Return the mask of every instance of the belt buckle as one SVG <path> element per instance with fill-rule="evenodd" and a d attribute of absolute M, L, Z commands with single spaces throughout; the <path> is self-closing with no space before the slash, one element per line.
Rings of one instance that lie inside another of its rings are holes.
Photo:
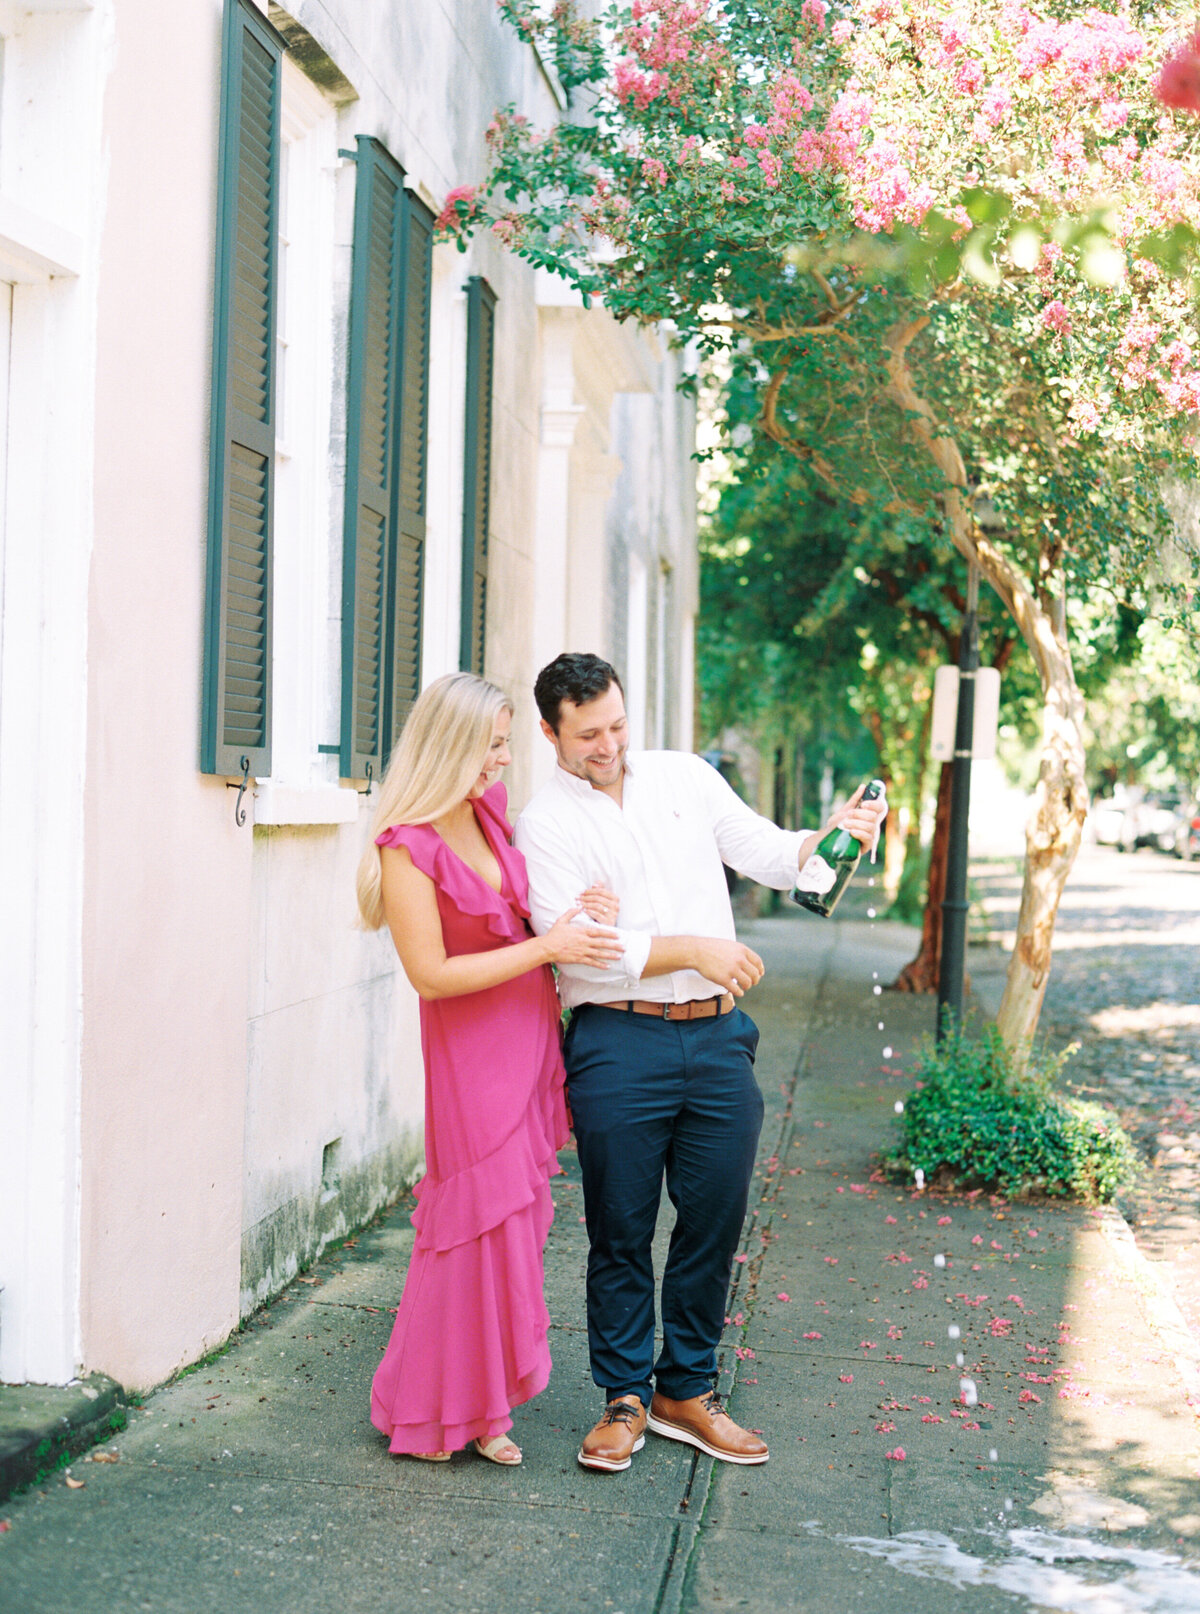
<path fill-rule="evenodd" d="M 662 1018 L 666 1021 L 672 1020 L 671 1011 L 674 1006 L 671 1002 L 664 1002 L 662 1012 Z"/>

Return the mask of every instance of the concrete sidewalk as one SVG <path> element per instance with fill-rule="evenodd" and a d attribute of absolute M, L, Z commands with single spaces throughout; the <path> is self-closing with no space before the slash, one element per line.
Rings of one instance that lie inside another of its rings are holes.
<path fill-rule="evenodd" d="M 389 1331 L 411 1233 L 403 1206 L 298 1282 L 212 1361 L 151 1397 L 121 1435 L 0 1511 L 0 1610 L 34 1614 L 125 1610 L 398 1611 L 642 1614 L 752 1609 L 981 1614 L 1032 1607 L 1106 1614 L 1200 1609 L 1200 1493 L 1197 1349 L 1114 1215 L 913 1194 L 872 1180 L 873 1155 L 892 1135 L 906 1057 L 933 1022 L 931 1001 L 875 992 L 913 952 L 911 930 L 789 913 L 743 927 L 769 967 L 749 1006 L 763 1029 L 758 1071 L 768 1106 L 760 1169 L 729 1308 L 721 1381 L 736 1418 L 768 1435 L 772 1460 L 762 1469 L 729 1468 L 652 1435 L 625 1475 L 583 1472 L 574 1452 L 601 1406 L 587 1370 L 583 1309 L 584 1230 L 574 1157 L 567 1154 L 546 1265 L 555 1371 L 549 1390 L 515 1417 L 525 1465 L 508 1472 L 463 1453 L 442 1467 L 391 1459 L 367 1420 L 367 1387 Z M 977 1404 L 962 1404 L 962 1378 L 977 1387 Z"/>

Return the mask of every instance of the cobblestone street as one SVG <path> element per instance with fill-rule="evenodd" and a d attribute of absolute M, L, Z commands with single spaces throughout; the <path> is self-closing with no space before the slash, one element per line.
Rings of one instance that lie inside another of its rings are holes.
<path fill-rule="evenodd" d="M 1122 1198 L 1121 1206 L 1146 1257 L 1166 1266 L 1177 1301 L 1194 1334 L 1200 1339 L 1200 868 L 1148 849 L 1126 855 L 1104 846 L 1083 847 L 1060 905 L 1054 940 L 1054 960 L 1039 1031 L 1057 1045 L 1080 1044 L 1064 1075 L 1079 1092 L 1115 1106 L 1151 1166 L 1142 1182 Z M 1020 896 L 1021 865 L 1008 861 L 972 865 L 972 896 L 983 911 L 989 937 L 1010 952 Z"/>

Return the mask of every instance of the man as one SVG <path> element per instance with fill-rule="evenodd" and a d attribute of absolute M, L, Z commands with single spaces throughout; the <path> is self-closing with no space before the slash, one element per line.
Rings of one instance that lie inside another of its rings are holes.
<path fill-rule="evenodd" d="M 622 685 L 613 667 L 593 654 L 563 654 L 541 671 L 534 687 L 543 731 L 557 752 L 556 772 L 518 818 L 515 841 L 528 862 L 532 924 L 540 934 L 589 887 L 603 885 L 616 895 L 611 916 L 625 948 L 621 962 L 606 968 L 564 966 L 559 972 L 563 1002 L 573 1011 L 565 1048 L 569 1098 L 580 1157 L 589 1243 L 587 1310 L 592 1376 L 607 1398 L 604 1414 L 582 1443 L 577 1461 L 598 1471 L 626 1470 L 649 1429 L 735 1464 L 765 1463 L 768 1446 L 728 1416 L 713 1388 L 732 1261 L 743 1224 L 764 1106 L 752 1069 L 758 1030 L 735 1003 L 764 973 L 760 957 L 736 939 L 722 863 L 773 888 L 788 889 L 819 836 L 784 831 L 750 810 L 702 758 L 668 751 L 630 754 Z M 651 1249 L 664 1175 L 676 1218 L 662 1280 L 662 1351 L 654 1362 L 655 1302 Z M 866 846 L 874 843 L 884 803 L 858 803 L 857 795 L 835 818 Z"/>

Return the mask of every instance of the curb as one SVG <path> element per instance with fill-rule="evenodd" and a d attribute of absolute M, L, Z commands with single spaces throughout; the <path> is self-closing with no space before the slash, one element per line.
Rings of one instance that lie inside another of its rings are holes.
<path fill-rule="evenodd" d="M 1200 1421 L 1200 1345 L 1183 1316 L 1173 1294 L 1170 1278 L 1138 1248 L 1134 1233 L 1121 1213 L 1109 1206 L 1099 1220 L 1100 1231 L 1141 1295 L 1147 1322 L 1163 1344 L 1184 1387 L 1186 1401 L 1193 1416 Z"/>
<path fill-rule="evenodd" d="M 66 1387 L 30 1385 L 0 1386 L 0 1505 L 15 1493 L 40 1481 L 74 1458 L 127 1425 L 127 1400 L 124 1387 L 104 1374 L 97 1374 Z"/>

